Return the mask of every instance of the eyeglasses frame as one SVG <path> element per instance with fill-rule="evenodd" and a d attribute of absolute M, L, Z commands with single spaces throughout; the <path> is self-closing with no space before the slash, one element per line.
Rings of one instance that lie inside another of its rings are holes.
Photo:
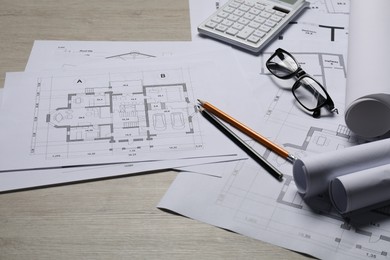
<path fill-rule="evenodd" d="M 290 79 L 294 77 L 297 78 L 291 89 L 292 93 L 294 97 L 299 103 L 303 107 L 308 111 L 313 112 L 312 117 L 316 118 L 320 117 L 320 108 L 327 106 L 330 111 L 333 112 L 338 113 L 337 107 L 335 109 L 334 103 L 329 94 L 326 90 L 323 85 L 303 70 L 302 68 L 293 55 L 281 48 L 278 48 L 271 56 L 266 62 L 266 66 L 270 73 L 280 79 Z M 318 105 L 314 108 L 309 108 L 302 103 L 296 95 L 295 91 L 298 87 L 300 83 L 304 78 L 309 78 L 318 84 L 324 92 L 326 96 L 325 101 Z M 297 65 L 297 69 L 293 72 L 284 76 L 275 75 L 270 68 L 271 60 L 276 56 L 282 53 L 289 56 Z"/>

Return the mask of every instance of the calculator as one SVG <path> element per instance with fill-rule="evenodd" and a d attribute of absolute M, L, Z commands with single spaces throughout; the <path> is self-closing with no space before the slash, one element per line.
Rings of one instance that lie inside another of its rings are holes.
<path fill-rule="evenodd" d="M 309 2 L 302 0 L 230 0 L 198 26 L 199 33 L 230 44 L 243 48 L 252 52 L 258 52 L 268 43 L 295 17 L 304 9 L 309 6 Z"/>

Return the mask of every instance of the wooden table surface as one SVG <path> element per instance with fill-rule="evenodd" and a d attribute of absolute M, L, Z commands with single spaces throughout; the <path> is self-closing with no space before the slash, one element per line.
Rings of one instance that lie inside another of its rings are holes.
<path fill-rule="evenodd" d="M 211 226 L 197 221 L 161 211 L 155 207 L 177 174 L 169 171 L 61 186 L 0 194 L 0 259 L 182 259 L 298 259 L 307 258 L 302 255 L 285 249 Z M 91 0 L 87 1 L 77 0 L 0 0 L 0 86 L 3 86 L 6 71 L 23 71 L 34 40 L 88 40 L 101 41 L 118 40 L 122 41 L 191 40 L 188 0 Z"/>

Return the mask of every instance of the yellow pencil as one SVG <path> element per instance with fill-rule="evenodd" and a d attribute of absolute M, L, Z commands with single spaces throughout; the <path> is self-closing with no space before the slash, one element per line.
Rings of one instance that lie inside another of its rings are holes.
<path fill-rule="evenodd" d="M 296 160 L 296 157 L 283 148 L 272 142 L 252 129 L 240 122 L 211 104 L 202 100 L 197 99 L 203 108 L 221 119 L 243 133 L 250 137 L 264 146 L 287 160 L 292 163 Z"/>

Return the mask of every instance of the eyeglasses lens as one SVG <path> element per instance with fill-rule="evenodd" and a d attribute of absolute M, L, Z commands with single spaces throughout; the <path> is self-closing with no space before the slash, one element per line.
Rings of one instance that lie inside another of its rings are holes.
<path fill-rule="evenodd" d="M 268 64 L 268 68 L 272 73 L 278 77 L 286 77 L 293 74 L 294 73 L 298 70 L 298 65 L 290 55 L 282 53 L 278 53 L 270 60 Z"/>
<path fill-rule="evenodd" d="M 315 81 L 309 77 L 305 77 L 300 80 L 296 82 L 293 88 L 293 93 L 297 100 L 305 107 L 310 110 L 312 110 L 318 107 L 323 105 L 326 102 L 327 96 L 322 87 Z"/>

